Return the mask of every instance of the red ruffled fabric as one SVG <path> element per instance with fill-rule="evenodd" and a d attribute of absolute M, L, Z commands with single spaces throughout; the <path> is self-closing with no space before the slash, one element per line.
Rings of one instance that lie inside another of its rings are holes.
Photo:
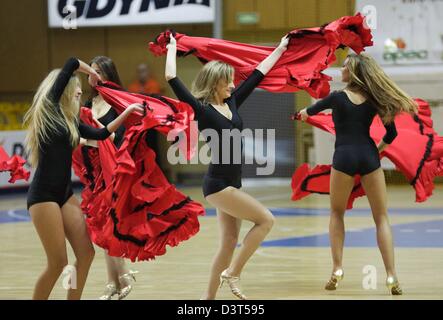
<path fill-rule="evenodd" d="M 98 148 L 79 146 L 73 151 L 72 164 L 75 173 L 79 178 L 84 187 L 82 191 L 82 198 L 81 207 L 83 211 L 87 216 L 87 222 L 94 218 L 90 216 L 91 208 L 94 208 L 96 202 L 100 201 L 104 195 L 105 186 L 112 185 L 113 171 L 117 164 L 115 159 L 116 147 L 110 139 L 97 141 Z M 90 108 L 81 107 L 80 118 L 85 124 L 98 128 L 98 124 L 93 118 Z"/>
<path fill-rule="evenodd" d="M 313 97 L 317 98 L 326 96 L 330 90 L 329 82 L 331 78 L 321 72 L 336 61 L 335 52 L 339 47 L 350 47 L 359 54 L 366 47 L 372 45 L 372 36 L 369 28 L 364 28 L 364 17 L 360 14 L 353 16 L 345 16 L 320 28 L 297 29 L 288 33 L 291 38 L 287 50 L 282 56 L 271 71 L 265 77 L 258 87 L 271 92 L 294 92 L 300 90 L 305 90 Z M 237 84 L 248 77 L 260 62 L 262 62 L 276 47 L 258 46 L 217 39 L 187 36 L 183 34 L 174 33 L 177 43 L 178 55 L 186 55 L 193 54 L 204 63 L 208 61 L 217 60 L 223 61 L 233 66 L 235 70 L 235 83 Z M 166 54 L 166 49 L 171 31 L 167 30 L 156 37 L 155 41 L 149 43 L 149 48 L 152 53 L 157 56 Z"/>
<path fill-rule="evenodd" d="M 438 176 L 443 176 L 443 139 L 437 134 L 433 128 L 433 123 L 431 117 L 431 110 L 429 104 L 425 101 L 421 99 L 415 99 L 418 105 L 418 112 L 415 116 L 405 113 L 398 115 L 395 120 L 398 136 L 393 142 L 385 151 L 381 153 L 381 157 L 388 157 L 395 165 L 397 170 L 401 171 L 415 189 L 416 195 L 416 202 L 422 202 L 432 195 L 434 188 L 434 178 Z M 314 116 L 308 117 L 307 122 L 308 123 L 330 133 L 335 134 L 335 131 L 331 114 L 320 113 Z M 376 115 L 370 129 L 370 135 L 376 143 L 379 143 L 385 133 L 385 129 L 380 118 Z M 329 177 L 322 177 L 322 180 L 313 184 L 315 187 L 310 188 L 310 192 L 320 193 L 329 190 Z M 300 195 L 305 196 L 309 193 L 303 193 L 298 184 L 293 182 L 293 193 L 299 196 L 295 200 L 300 199 Z M 310 176 L 313 172 L 308 170 L 306 174 L 306 168 L 300 171 L 293 179 Z M 299 114 L 293 119 L 300 120 Z"/>
<path fill-rule="evenodd" d="M 81 146 L 75 150 L 73 156 L 73 167 L 85 187 L 82 193 L 82 208 L 87 216 L 86 220 L 92 242 L 107 250 L 109 255 L 126 258 L 136 261 L 150 260 L 165 254 L 167 245 L 173 247 L 195 235 L 199 230 L 198 216 L 205 214 L 203 206 L 187 197 L 168 182 L 155 160 L 155 152 L 148 146 L 145 138 L 148 130 L 154 128 L 164 133 L 175 128 L 174 123 L 166 122 L 153 110 L 126 130 L 124 142 L 118 151 L 110 140 L 100 141 L 98 149 L 90 148 L 86 152 Z M 89 109 L 82 108 L 82 120 L 89 125 L 98 126 L 93 120 Z M 112 92 L 97 88 L 104 97 Z M 180 122 L 176 124 L 182 131 L 184 123 Z M 119 105 L 116 109 L 122 111 L 125 105 Z M 125 93 L 128 99 L 132 99 L 130 93 Z"/>
<path fill-rule="evenodd" d="M 305 163 L 297 168 L 292 177 L 291 185 L 293 192 L 291 199 L 295 201 L 299 200 L 313 193 L 322 194 L 330 194 L 330 176 L 332 165 L 318 165 L 311 169 L 308 164 Z M 354 200 L 358 197 L 364 196 L 365 193 L 360 182 L 360 176 L 355 176 L 354 187 L 348 200 L 347 209 L 352 209 Z"/>
<path fill-rule="evenodd" d="M 115 84 L 111 82 L 106 82 L 101 86 L 97 86 L 96 89 L 104 99 L 108 103 L 119 113 L 123 112 L 129 104 L 137 103 L 145 105 L 149 123 L 146 125 L 154 127 L 158 131 L 166 135 L 170 132 L 180 137 L 177 146 L 185 155 L 187 159 L 191 159 L 196 151 L 198 139 L 198 129 L 193 124 L 194 116 L 194 112 L 191 106 L 186 103 L 163 96 L 155 95 L 145 95 L 125 92 Z M 132 113 L 125 122 L 125 127 L 129 128 L 135 124 L 139 124 L 143 118 L 143 115 L 136 113 Z"/>
<path fill-rule="evenodd" d="M 0 145 L 0 172 L 4 172 L 9 171 L 10 173 L 10 179 L 7 181 L 10 183 L 14 183 L 18 180 L 22 180 L 28 181 L 30 176 L 30 172 L 23 167 L 26 162 L 23 158 L 17 155 L 10 157 Z"/>

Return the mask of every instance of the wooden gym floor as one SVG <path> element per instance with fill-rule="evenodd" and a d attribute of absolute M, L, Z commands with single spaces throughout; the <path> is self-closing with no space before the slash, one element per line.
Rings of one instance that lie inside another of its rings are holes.
<path fill-rule="evenodd" d="M 437 186 L 433 196 L 425 203 L 414 203 L 415 197 L 411 186 L 388 186 L 390 218 L 393 227 L 396 246 L 396 264 L 404 295 L 399 297 L 390 296 L 384 284 L 385 273 L 380 254 L 376 245 L 374 225 L 366 198 L 357 199 L 354 210 L 348 212 L 345 219 L 347 230 L 344 255 L 345 278 L 336 292 L 326 292 L 323 287 L 331 272 L 331 262 L 328 235 L 328 215 L 329 197 L 313 195 L 298 202 L 291 202 L 290 197 L 291 193 L 289 181 L 275 181 L 268 183 L 244 183 L 244 189 L 263 203 L 276 215 L 277 221 L 273 229 L 262 246 L 249 262 L 242 275 L 242 286 L 249 299 L 443 299 L 443 186 Z M 218 229 L 214 210 L 204 201 L 199 188 L 181 188 L 185 193 L 206 206 L 207 216 L 201 218 L 201 230 L 195 237 L 175 248 L 170 248 L 167 254 L 153 261 L 130 264 L 130 268 L 139 271 L 134 289 L 127 299 L 199 299 L 205 288 L 211 262 L 217 246 Z M 45 265 L 46 258 L 39 240 L 26 212 L 26 194 L 0 195 L 0 299 L 30 299 L 35 281 Z M 96 257 L 91 269 L 83 296 L 84 299 L 97 299 L 103 291 L 106 281 L 106 271 L 102 249 L 96 246 Z M 362 283 L 365 276 L 363 268 L 369 265 L 374 266 L 377 274 L 377 289 L 364 289 Z M 60 277 L 50 299 L 64 299 L 66 294 Z M 225 287 L 219 291 L 218 299 L 234 299 L 229 291 Z M 242 228 L 242 237 L 251 225 L 244 221 Z M 74 260 L 70 251 L 70 264 Z"/>

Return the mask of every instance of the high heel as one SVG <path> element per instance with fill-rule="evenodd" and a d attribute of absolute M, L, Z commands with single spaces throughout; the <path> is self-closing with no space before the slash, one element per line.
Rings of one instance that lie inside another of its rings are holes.
<path fill-rule="evenodd" d="M 105 288 L 105 291 L 99 299 L 102 300 L 111 300 L 114 295 L 119 294 L 119 292 L 116 287 L 114 283 L 108 283 Z"/>
<path fill-rule="evenodd" d="M 386 285 L 388 289 L 390 294 L 395 295 L 402 295 L 403 293 L 402 288 L 401 290 L 400 284 L 397 278 L 392 276 L 388 276 L 386 280 Z"/>
<path fill-rule="evenodd" d="M 246 296 L 242 293 L 240 288 L 239 285 L 240 278 L 238 277 L 230 276 L 227 272 L 227 270 L 224 270 L 221 275 L 220 278 L 220 288 L 222 288 L 223 284 L 226 282 L 229 286 L 231 291 L 238 299 L 243 300 L 247 300 Z"/>
<path fill-rule="evenodd" d="M 129 272 L 119 277 L 119 280 L 126 280 L 126 281 L 128 284 L 120 290 L 119 294 L 118 295 L 118 299 L 121 300 L 127 297 L 132 290 L 133 286 L 132 283 L 135 282 L 136 282 L 135 274 L 137 274 L 139 272 L 137 271 L 130 270 Z"/>
<path fill-rule="evenodd" d="M 336 290 L 340 281 L 344 278 L 344 273 L 343 269 L 337 269 L 337 270 L 333 272 L 330 279 L 325 286 L 325 289 L 328 290 L 333 291 L 331 290 Z"/>

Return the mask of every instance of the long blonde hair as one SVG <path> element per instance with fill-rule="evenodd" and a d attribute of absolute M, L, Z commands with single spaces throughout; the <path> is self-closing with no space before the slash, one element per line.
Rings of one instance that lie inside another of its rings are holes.
<path fill-rule="evenodd" d="M 398 113 L 403 112 L 415 113 L 417 110 L 417 105 L 411 97 L 396 85 L 394 81 L 386 75 L 386 74 L 373 58 L 369 54 L 361 53 L 360 55 L 352 54 L 348 55 L 348 61 L 346 65 L 349 72 L 349 79 L 347 88 L 352 91 L 359 91 L 367 95 L 377 109 L 380 116 L 384 123 L 392 122 Z"/>
<path fill-rule="evenodd" d="M 191 92 L 197 99 L 202 101 L 205 103 L 212 102 L 215 96 L 217 84 L 222 80 L 228 83 L 232 80 L 234 73 L 234 68 L 230 65 L 220 61 L 215 60 L 209 62 L 205 64 L 196 77 L 193 83 Z"/>
<path fill-rule="evenodd" d="M 51 133 L 60 131 L 60 128 L 66 128 L 70 136 L 70 142 L 73 147 L 77 146 L 79 139 L 78 127 L 79 103 L 75 98 L 76 87 L 80 85 L 79 80 L 76 76 L 73 76 L 68 83 L 62 95 L 59 103 L 61 114 L 57 111 L 57 107 L 50 99 L 48 95 L 61 69 L 55 69 L 49 73 L 47 77 L 43 80 L 34 96 L 32 104 L 30 108 L 26 113 L 24 117 L 24 124 L 27 128 L 26 143 L 26 147 L 29 157 L 29 161 L 33 167 L 37 166 L 39 159 L 39 150 L 43 145 L 51 142 Z"/>

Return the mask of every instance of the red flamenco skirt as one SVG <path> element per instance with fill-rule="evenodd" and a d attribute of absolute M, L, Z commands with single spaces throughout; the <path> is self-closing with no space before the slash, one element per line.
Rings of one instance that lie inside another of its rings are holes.
<path fill-rule="evenodd" d="M 6 172 L 6 171 L 10 172 L 10 178 L 8 181 L 9 183 L 13 183 L 18 180 L 22 179 L 27 181 L 31 173 L 23 167 L 26 162 L 24 159 L 17 155 L 10 157 L 9 156 L 4 149 L 0 145 L 0 172 Z"/>
<path fill-rule="evenodd" d="M 155 152 L 147 145 L 146 138 L 149 127 L 146 120 L 139 125 L 133 126 L 127 131 L 124 142 L 118 151 L 111 148 L 103 148 L 99 145 L 98 149 L 81 147 L 76 150 L 74 156 L 74 167 L 85 186 L 82 196 L 82 208 L 86 214 L 86 221 L 91 239 L 95 244 L 105 249 L 110 256 L 126 258 L 136 261 L 150 260 L 165 254 L 167 246 L 174 247 L 194 236 L 199 230 L 198 216 L 204 215 L 205 211 L 202 205 L 194 201 L 176 189 L 174 185 L 170 184 L 155 161 Z M 110 183 L 105 182 L 106 175 L 103 171 L 106 166 L 101 165 L 107 158 L 110 162 L 114 161 L 116 165 L 112 173 L 112 179 Z"/>

